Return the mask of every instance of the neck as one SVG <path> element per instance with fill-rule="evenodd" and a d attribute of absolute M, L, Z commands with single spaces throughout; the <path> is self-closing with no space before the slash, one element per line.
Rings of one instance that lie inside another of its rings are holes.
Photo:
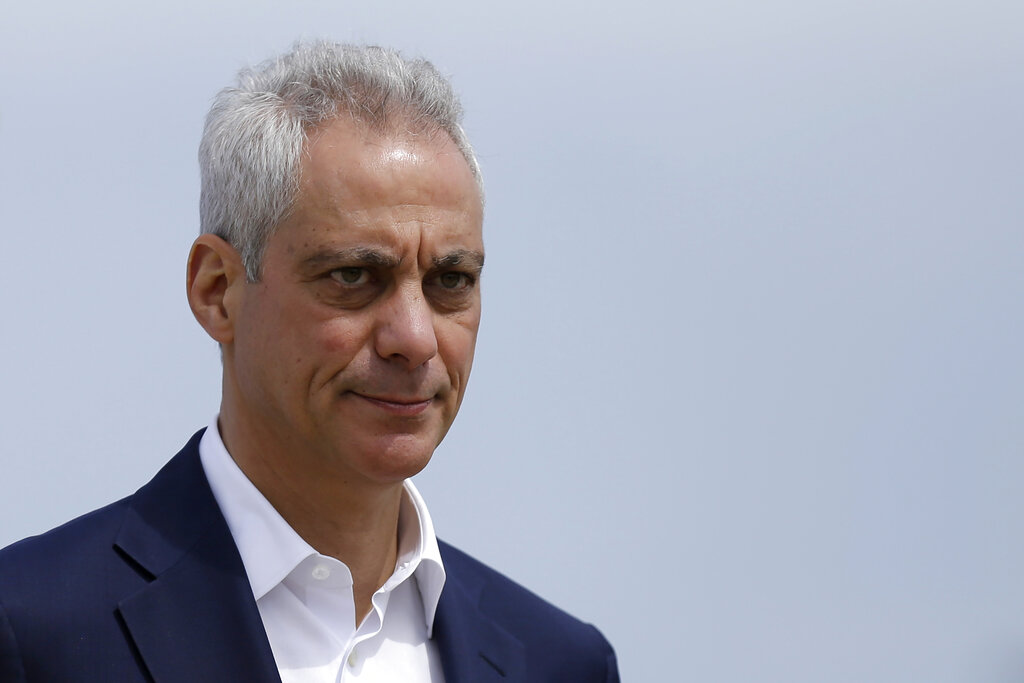
<path fill-rule="evenodd" d="M 288 449 L 257 429 L 240 428 L 223 414 L 219 423 L 221 436 L 229 453 L 243 472 L 292 528 L 318 553 L 335 558 L 346 564 L 352 574 L 356 621 L 360 624 L 372 607 L 371 597 L 393 574 L 397 556 L 398 519 L 403 491 L 402 482 L 380 485 L 367 485 L 332 469 L 299 447 Z"/>

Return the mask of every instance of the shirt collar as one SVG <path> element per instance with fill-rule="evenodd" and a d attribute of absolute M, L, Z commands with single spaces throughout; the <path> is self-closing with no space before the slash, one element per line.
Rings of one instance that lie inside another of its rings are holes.
<path fill-rule="evenodd" d="M 425 503 L 412 481 L 407 479 L 404 483 L 403 508 L 407 504 L 410 509 L 408 515 L 400 515 L 400 526 L 407 522 L 411 528 L 407 531 L 400 530 L 400 549 L 405 539 L 411 537 L 415 539 L 415 550 L 409 561 L 418 563 L 414 570 L 414 576 L 422 601 L 428 637 L 432 637 L 432 627 L 438 602 L 445 582 L 446 576 L 437 540 L 429 513 Z"/>
<path fill-rule="evenodd" d="M 207 479 L 236 544 L 256 600 L 260 599 L 281 582 L 305 559 L 319 553 L 299 536 L 240 469 L 224 446 L 215 417 L 200 440 L 199 453 Z M 390 590 L 394 579 L 411 571 L 421 597 L 428 636 L 432 633 L 433 620 L 445 580 L 445 572 L 431 519 L 425 503 L 411 480 L 405 480 L 399 519 L 399 543 L 396 573 L 381 590 Z"/>

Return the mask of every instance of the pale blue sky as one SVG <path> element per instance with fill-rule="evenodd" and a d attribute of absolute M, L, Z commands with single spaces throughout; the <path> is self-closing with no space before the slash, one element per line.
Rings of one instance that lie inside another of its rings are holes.
<path fill-rule="evenodd" d="M 198 226 L 196 148 L 209 99 L 241 68 L 308 36 L 387 44 L 432 59 L 460 90 L 487 184 L 485 311 L 473 379 L 458 423 L 419 482 L 441 535 L 602 629 L 618 650 L 627 681 L 1007 683 L 1024 679 L 1024 133 L 1024 8 L 1016 1 L 740 2 L 518 3 L 494 6 L 476 2 L 98 2 L 17 4 L 0 21 L 0 182 L 2 358 L 0 546 L 132 492 L 216 412 L 219 396 L 219 357 L 184 303 L 184 259 Z"/>

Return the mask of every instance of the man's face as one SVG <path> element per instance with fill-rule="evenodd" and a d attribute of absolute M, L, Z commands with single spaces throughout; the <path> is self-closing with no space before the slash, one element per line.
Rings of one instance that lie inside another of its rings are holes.
<path fill-rule="evenodd" d="M 483 259 L 482 208 L 474 178 L 454 143 L 445 134 L 397 137 L 373 135 L 347 120 L 336 120 L 311 135 L 301 166 L 300 187 L 293 211 L 270 238 L 264 255 L 261 281 L 243 285 L 231 348 L 224 353 L 237 394 L 239 427 L 258 435 L 264 458 L 277 457 L 354 481 L 393 483 L 422 470 L 455 418 L 469 378 L 481 309 L 479 279 Z"/>

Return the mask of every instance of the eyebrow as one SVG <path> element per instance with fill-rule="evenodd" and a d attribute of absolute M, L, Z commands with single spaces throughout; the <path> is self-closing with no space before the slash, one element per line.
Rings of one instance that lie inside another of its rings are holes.
<path fill-rule="evenodd" d="M 461 249 L 450 252 L 444 256 L 436 257 L 432 259 L 433 266 L 438 269 L 452 268 L 458 266 L 465 266 L 477 272 L 482 270 L 484 263 L 484 255 L 482 252 L 465 249 Z"/>
<path fill-rule="evenodd" d="M 398 267 L 403 259 L 381 250 L 368 247 L 353 247 L 345 249 L 323 249 L 303 259 L 300 264 L 301 269 L 308 272 L 316 272 L 341 265 L 364 266 L 371 266 L 385 269 Z M 433 267 L 440 270 L 462 266 L 478 273 L 483 270 L 484 256 L 483 252 L 467 249 L 456 249 L 442 256 L 436 256 L 431 259 Z"/>
<path fill-rule="evenodd" d="M 402 260 L 393 255 L 376 249 L 365 247 L 354 247 L 346 249 L 330 249 L 319 251 L 302 260 L 301 267 L 305 270 L 315 271 L 340 264 L 365 265 L 383 268 L 396 268 Z"/>

